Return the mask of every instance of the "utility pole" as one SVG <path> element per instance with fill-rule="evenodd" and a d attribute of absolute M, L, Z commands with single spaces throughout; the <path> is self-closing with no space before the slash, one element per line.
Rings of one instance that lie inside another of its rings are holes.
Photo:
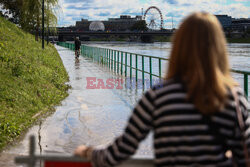
<path fill-rule="evenodd" d="M 42 0 L 42 49 L 44 49 L 44 0 Z"/>
<path fill-rule="evenodd" d="M 47 46 L 49 43 L 49 36 L 50 30 L 49 32 L 49 28 L 48 26 L 47 33 Z"/>
<path fill-rule="evenodd" d="M 143 8 L 141 8 L 142 12 L 142 20 L 143 18 Z"/>

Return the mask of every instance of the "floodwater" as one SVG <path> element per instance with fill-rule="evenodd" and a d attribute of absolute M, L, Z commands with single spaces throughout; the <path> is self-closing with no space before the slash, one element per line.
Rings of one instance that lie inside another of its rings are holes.
<path fill-rule="evenodd" d="M 172 47 L 170 42 L 165 42 L 145 43 L 124 42 L 82 42 L 82 44 L 99 47 L 106 48 L 114 49 L 126 52 L 128 52 L 146 55 L 160 57 L 165 58 L 169 58 L 170 54 L 171 48 Z M 227 45 L 229 56 L 230 63 L 233 69 L 244 70 L 250 71 L 250 44 L 231 43 Z"/>
<path fill-rule="evenodd" d="M 13 166 L 13 156 L 20 155 L 28 155 L 28 149 L 29 135 L 35 135 L 37 145 L 36 154 L 52 154 L 71 155 L 76 147 L 81 144 L 104 147 L 114 140 L 115 137 L 122 133 L 132 109 L 143 92 L 142 89 L 115 89 L 91 89 L 87 89 L 87 77 L 96 77 L 96 79 L 102 79 L 105 85 L 106 79 L 123 79 L 109 71 L 107 68 L 101 66 L 89 59 L 80 56 L 79 61 L 75 61 L 74 52 L 62 47 L 56 46 L 65 67 L 69 75 L 70 79 L 68 84 L 72 87 L 69 91 L 69 96 L 63 101 L 61 105 L 56 107 L 56 111 L 50 116 L 29 130 L 22 141 L 15 146 L 3 152 L 2 156 L 7 155 L 4 160 L 0 157 L 0 167 Z M 168 57 L 170 52 L 171 44 L 167 43 L 142 44 L 138 43 L 116 43 L 102 42 L 100 43 L 87 43 L 88 45 L 109 48 L 141 54 L 163 57 Z M 237 69 L 250 71 L 250 44 L 229 44 L 230 61 L 233 68 Z M 140 145 L 135 157 L 146 158 L 153 158 L 152 149 L 152 134 Z M 237 80 L 242 83 L 242 76 L 234 75 Z"/>
<path fill-rule="evenodd" d="M 83 42 L 83 44 L 90 46 L 94 46 L 98 47 L 107 48 L 113 49 L 126 52 L 130 52 L 140 54 L 159 57 L 165 58 L 169 58 L 171 49 L 171 43 L 169 42 L 158 42 L 145 44 L 145 43 L 123 42 Z M 250 44 L 231 43 L 227 45 L 231 69 L 247 71 L 250 71 Z M 232 73 L 232 75 L 236 81 L 240 83 L 240 84 L 243 89 L 243 75 L 234 73 Z M 159 65 L 157 60 L 152 59 L 153 68 L 152 72 L 157 75 L 159 74 L 159 70 L 158 67 Z M 162 65 L 162 77 L 165 74 L 168 62 L 163 60 Z M 145 63 L 145 71 L 149 71 L 148 59 L 146 59 L 144 63 Z M 141 69 L 141 61 L 139 56 L 138 64 L 138 68 Z M 250 85 L 250 77 L 248 77 L 248 85 Z M 138 75 L 140 79 L 141 74 L 139 71 Z M 248 92 L 250 92 L 250 86 L 248 86 Z M 144 77 L 146 78 L 150 76 L 149 75 Z M 128 57 L 128 63 L 129 61 L 129 55 Z M 133 63 L 135 63 L 135 60 L 133 60 Z M 250 96 L 249 99 L 247 100 L 250 100 Z M 135 66 L 135 64 L 132 65 Z"/>

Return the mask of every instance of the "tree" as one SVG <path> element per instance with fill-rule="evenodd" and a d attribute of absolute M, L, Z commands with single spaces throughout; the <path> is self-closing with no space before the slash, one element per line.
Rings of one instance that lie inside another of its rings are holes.
<path fill-rule="evenodd" d="M 2 9 L 6 10 L 5 12 L 1 11 L 3 17 L 7 18 L 12 22 L 16 24 L 18 24 L 20 17 L 20 13 L 21 11 L 20 10 L 22 5 L 22 1 L 24 0 L 0 0 L 0 5 L 2 5 Z"/>
<path fill-rule="evenodd" d="M 49 35 L 49 34 L 52 30 L 52 32 L 56 32 L 57 19 L 56 15 L 56 11 L 54 7 L 57 6 L 58 6 L 58 0 L 45 0 L 45 19 L 47 34 L 48 37 Z"/>
<path fill-rule="evenodd" d="M 35 30 L 36 38 L 38 41 L 38 35 L 40 28 L 41 30 L 42 14 L 41 10 L 42 8 L 42 0 L 25 0 L 24 4 L 23 5 L 21 17 L 22 19 L 21 23 L 21 27 L 25 29 L 26 30 Z M 58 0 L 45 0 L 45 23 L 47 27 L 47 31 L 50 26 L 56 27 L 57 21 L 56 12 L 53 7 L 56 7 L 58 4 Z"/>
<path fill-rule="evenodd" d="M 2 4 L 4 9 L 6 9 L 9 13 L 7 14 L 11 14 L 13 19 L 17 21 L 15 23 L 19 24 L 22 28 L 23 29 L 30 32 L 35 32 L 36 40 L 38 40 L 39 31 L 41 30 L 42 14 L 42 0 L 0 0 L 0 4 Z M 55 7 L 58 6 L 58 0 L 44 0 L 45 2 L 45 21 L 47 28 L 51 26 L 56 27 L 57 21 L 57 19 Z"/>
<path fill-rule="evenodd" d="M 147 31 L 148 30 L 147 25 L 145 21 L 146 20 L 141 20 L 137 22 L 131 27 L 131 31 L 137 30 L 138 31 Z"/>

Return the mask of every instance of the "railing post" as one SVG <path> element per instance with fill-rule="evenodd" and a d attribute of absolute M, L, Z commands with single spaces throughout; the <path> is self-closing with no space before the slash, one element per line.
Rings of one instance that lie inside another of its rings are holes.
<path fill-rule="evenodd" d="M 161 74 L 162 76 L 161 71 L 161 59 L 159 57 L 159 78 L 161 81 Z"/>
<path fill-rule="evenodd" d="M 150 72 L 150 87 L 152 87 L 152 57 L 149 57 L 149 66 L 150 70 L 149 68 Z"/>
<path fill-rule="evenodd" d="M 107 49 L 105 47 L 104 51 L 105 57 L 105 61 L 104 66 L 106 66 L 107 62 Z"/>
<path fill-rule="evenodd" d="M 99 64 L 102 64 L 102 59 L 101 48 L 98 48 L 98 60 Z"/>
<path fill-rule="evenodd" d="M 97 48 L 93 47 L 94 51 L 94 61 L 96 61 L 96 54 L 97 56 L 96 52 L 96 49 Z"/>
<path fill-rule="evenodd" d="M 117 72 L 119 75 L 119 65 L 120 61 L 119 63 L 120 58 L 119 60 L 120 54 L 119 53 L 121 52 L 117 51 Z"/>
<path fill-rule="evenodd" d="M 130 79 L 132 79 L 132 53 L 130 53 Z"/>
<path fill-rule="evenodd" d="M 136 70 L 136 84 L 138 80 L 138 55 L 136 53 L 135 57 L 136 55 L 136 68 L 135 66 Z"/>
<path fill-rule="evenodd" d="M 89 57 L 89 47 L 86 47 L 86 56 Z"/>
<path fill-rule="evenodd" d="M 112 57 L 111 64 L 111 69 L 113 72 L 113 66 L 114 60 L 113 62 L 114 58 L 114 51 L 112 49 L 111 55 L 112 53 L 111 59 Z"/>
<path fill-rule="evenodd" d="M 106 64 L 108 68 L 108 49 L 106 49 Z"/>
<path fill-rule="evenodd" d="M 96 48 L 97 56 L 97 61 L 99 65 L 100 63 L 99 61 L 100 57 L 99 48 Z"/>
<path fill-rule="evenodd" d="M 103 51 L 104 57 L 104 62 L 103 60 L 104 63 L 104 67 L 106 64 L 106 49 L 105 47 Z"/>
<path fill-rule="evenodd" d="M 97 48 L 98 58 L 98 63 L 100 64 L 101 59 L 100 48 Z"/>
<path fill-rule="evenodd" d="M 123 73 L 123 52 L 121 52 L 121 76 Z"/>
<path fill-rule="evenodd" d="M 28 165 L 30 167 L 34 167 L 36 162 L 35 157 L 35 145 L 36 147 L 35 142 L 35 138 L 36 137 L 32 136 L 30 138 L 30 144 L 29 151 L 30 159 L 31 159 Z"/>
<path fill-rule="evenodd" d="M 86 47 L 86 55 L 89 59 L 89 47 Z"/>
<path fill-rule="evenodd" d="M 94 62 L 94 51 L 93 47 L 91 47 L 92 55 L 92 59 Z"/>
<path fill-rule="evenodd" d="M 114 54 L 114 71 L 116 74 L 116 62 L 117 64 L 116 59 L 116 55 L 117 51 L 115 49 Z"/>
<path fill-rule="evenodd" d="M 125 53 L 125 77 L 127 77 L 127 53 Z"/>
<path fill-rule="evenodd" d="M 142 56 L 142 85 L 144 90 L 144 82 L 145 84 L 144 77 L 144 56 Z"/>
<path fill-rule="evenodd" d="M 97 48 L 94 47 L 95 53 L 95 61 L 97 61 Z"/>
<path fill-rule="evenodd" d="M 244 74 L 244 88 L 245 94 L 248 100 L 248 75 L 246 74 Z"/>
<path fill-rule="evenodd" d="M 108 59 L 109 61 L 108 66 L 110 70 L 110 56 L 111 52 L 110 54 L 110 49 L 108 49 L 109 59 Z"/>
<path fill-rule="evenodd" d="M 102 66 L 103 62 L 103 59 L 102 48 L 99 48 L 100 58 L 100 63 Z"/>
<path fill-rule="evenodd" d="M 149 66 L 150 80 L 150 86 L 151 88 L 153 84 L 152 79 L 152 57 L 149 57 Z"/>

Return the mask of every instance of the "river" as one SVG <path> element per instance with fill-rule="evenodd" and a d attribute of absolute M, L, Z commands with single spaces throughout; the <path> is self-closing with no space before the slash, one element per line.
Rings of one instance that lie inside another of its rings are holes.
<path fill-rule="evenodd" d="M 165 58 L 169 58 L 171 49 L 171 43 L 169 42 L 165 42 L 145 43 L 123 42 L 83 42 L 85 45 L 98 47 L 107 48 L 118 50 L 126 52 L 130 52 L 140 54 L 159 57 Z M 250 71 L 250 44 L 231 43 L 227 45 L 231 69 L 247 71 Z M 243 75 L 235 74 L 237 73 L 232 73 L 232 77 L 233 76 L 235 80 L 239 82 L 242 88 L 243 88 Z M 166 64 L 163 64 L 162 72 L 164 76 L 164 74 L 166 70 Z M 157 69 L 153 69 L 153 73 L 155 71 L 156 74 L 158 74 Z M 250 85 L 250 79 L 248 79 L 248 85 Z M 248 86 L 248 92 L 250 92 L 250 86 Z M 156 62 L 156 66 L 152 67 L 157 68 L 158 64 Z M 139 65 L 140 67 L 140 63 L 139 61 Z"/>

